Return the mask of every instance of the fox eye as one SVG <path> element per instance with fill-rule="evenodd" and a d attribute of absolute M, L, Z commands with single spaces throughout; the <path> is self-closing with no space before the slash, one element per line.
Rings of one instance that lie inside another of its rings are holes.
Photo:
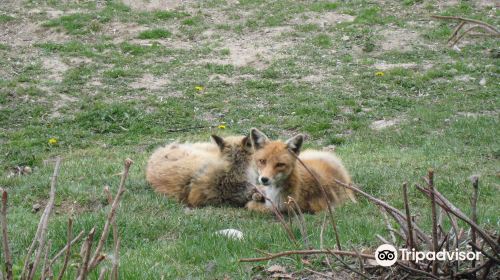
<path fill-rule="evenodd" d="M 285 163 L 277 163 L 276 166 L 276 168 L 281 168 L 285 167 Z"/>
<path fill-rule="evenodd" d="M 266 160 L 264 159 L 260 159 L 259 162 L 261 165 L 265 165 L 266 164 Z"/>

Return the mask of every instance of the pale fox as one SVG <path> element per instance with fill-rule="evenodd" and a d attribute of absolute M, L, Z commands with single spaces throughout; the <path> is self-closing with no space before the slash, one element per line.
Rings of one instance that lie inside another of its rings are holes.
<path fill-rule="evenodd" d="M 253 150 L 248 136 L 234 136 L 222 138 L 213 134 L 212 138 L 215 143 L 174 143 L 158 149 L 154 152 L 148 161 L 146 169 L 146 179 L 158 193 L 162 193 L 192 207 L 227 204 L 237 206 L 243 206 L 250 200 L 255 189 L 249 182 L 256 180 L 256 176 L 251 167 L 251 162 Z"/>
<path fill-rule="evenodd" d="M 253 156 L 258 176 L 258 182 L 265 187 L 258 187 L 263 191 L 266 197 L 273 202 L 280 211 L 286 211 L 286 203 L 290 195 L 304 212 L 314 213 L 327 209 L 327 203 L 320 187 L 311 175 L 296 158 L 294 154 L 298 156 L 317 178 L 325 190 L 333 206 L 338 205 L 349 199 L 355 202 L 355 197 L 352 191 L 343 187 L 335 182 L 335 179 L 347 184 L 351 183 L 350 175 L 339 159 L 331 153 L 312 150 L 307 150 L 300 153 L 302 144 L 304 140 L 304 136 L 300 134 L 286 141 L 272 141 L 259 130 L 254 128 L 251 132 L 252 143 L 255 150 Z M 249 202 L 246 207 L 251 210 L 265 212 L 271 211 L 271 203 L 267 201 L 256 201 L 260 197 L 256 195 L 253 201 Z"/>

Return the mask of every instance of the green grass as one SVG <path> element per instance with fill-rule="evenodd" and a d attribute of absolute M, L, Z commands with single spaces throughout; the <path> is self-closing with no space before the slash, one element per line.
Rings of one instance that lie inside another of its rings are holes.
<path fill-rule="evenodd" d="M 53 243 L 52 255 L 64 245 L 69 208 L 75 208 L 75 233 L 96 226 L 98 236 L 109 208 L 101 189 L 107 184 L 116 193 L 123 159 L 130 157 L 134 162 L 117 220 L 121 238 L 121 277 L 125 279 L 221 279 L 249 279 L 262 273 L 257 266 L 279 263 L 291 271 L 301 270 L 305 266 L 298 257 L 256 264 L 238 263 L 238 258 L 258 256 L 255 248 L 272 252 L 303 247 L 290 242 L 274 217 L 226 207 L 209 207 L 186 212 L 179 203 L 154 193 L 144 179 L 144 167 L 148 157 L 157 146 L 174 141 L 206 141 L 210 134 L 247 134 L 252 127 L 258 127 L 271 137 L 285 139 L 299 132 L 307 134 L 306 149 L 334 145 L 356 183 L 368 192 L 402 209 L 401 186 L 405 180 L 412 186 L 431 168 L 435 170 L 437 188 L 466 213 L 470 213 L 471 175 L 480 175 L 479 223 L 489 229 L 498 229 L 499 171 L 500 166 L 498 76 L 499 61 L 488 53 L 500 48 L 499 42 L 493 38 L 468 38 L 459 52 L 445 46 L 454 26 L 446 22 L 420 23 L 429 13 L 461 15 L 500 25 L 491 8 L 480 8 L 465 1 L 452 6 L 420 1 L 388 1 L 383 7 L 371 1 L 284 1 L 242 0 L 230 6 L 224 0 L 190 3 L 167 11 L 135 11 L 117 1 L 106 1 L 104 8 L 85 2 L 50 1 L 44 4 L 32 1 L 24 2 L 14 18 L 0 16 L 0 28 L 21 28 L 25 19 L 43 27 L 33 36 L 45 36 L 44 40 L 23 44 L 22 38 L 0 43 L 0 185 L 9 191 L 9 229 L 16 273 L 34 233 L 41 213 L 32 213 L 32 205 L 47 201 L 52 165 L 43 162 L 59 154 L 64 158 L 56 199 L 55 213 L 50 222 L 49 236 Z M 347 248 L 374 248 L 381 244 L 373 235 L 389 236 L 376 206 L 359 197 L 359 203 L 342 206 L 335 212 L 342 244 Z M 430 202 L 410 186 L 410 203 L 421 227 L 430 230 Z M 319 233 L 323 215 L 306 215 L 310 242 L 319 248 Z M 235 227 L 245 233 L 244 241 L 233 241 L 213 235 L 216 230 Z M 43 14 L 34 16 L 24 12 L 35 7 L 39 9 L 78 10 L 52 19 Z M 33 174 L 7 177 L 16 166 L 31 166 Z M 147 31 L 117 30 L 124 38 L 115 38 L 112 30 L 121 23 Z M 395 125 L 379 130 L 370 128 L 374 121 L 396 120 Z M 348 14 L 356 18 L 352 22 L 328 21 L 337 14 Z M 335 246 L 333 232 L 325 231 L 325 246 Z M 389 40 L 402 39 L 401 47 L 381 47 Z M 311 268 L 321 270 L 321 259 L 313 257 Z M 415 31 L 418 37 L 404 42 L 406 31 Z M 112 254 L 111 240 L 105 247 L 106 254 Z M 49 144 L 49 138 L 57 138 L 57 144 Z M 79 261 L 75 249 L 72 263 Z M 393 66 L 381 71 L 380 64 Z M 109 268 L 112 261 L 105 260 L 103 265 Z M 200 92 L 194 88 L 200 85 L 205 88 Z M 224 122 L 226 129 L 215 128 Z M 487 85 L 478 84 L 483 77 Z"/>
<path fill-rule="evenodd" d="M 169 31 L 164 29 L 151 29 L 153 30 L 149 30 L 141 32 L 138 36 L 139 39 L 158 39 L 167 38 L 171 36 L 173 34 Z"/>

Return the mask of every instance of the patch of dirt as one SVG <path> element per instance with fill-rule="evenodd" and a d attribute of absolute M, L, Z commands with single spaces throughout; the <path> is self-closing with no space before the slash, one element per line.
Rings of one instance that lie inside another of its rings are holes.
<path fill-rule="evenodd" d="M 173 10 L 188 3 L 192 2 L 196 2 L 198 1 L 175 0 L 122 0 L 123 3 L 133 9 L 143 11 L 167 10 Z"/>
<path fill-rule="evenodd" d="M 66 95 L 67 94 L 58 94 L 53 103 L 52 102 L 51 112 L 48 117 L 50 119 L 55 119 L 61 117 L 61 113 L 58 111 L 62 108 L 66 106 L 70 103 L 72 103 L 78 101 L 78 99 L 74 97 Z"/>
<path fill-rule="evenodd" d="M 415 31 L 403 29 L 396 29 L 389 27 L 387 29 L 383 30 L 379 33 L 384 38 L 376 45 L 380 45 L 382 51 L 399 51 L 404 52 L 411 51 L 416 43 L 418 43 L 419 37 L 418 33 Z"/>
<path fill-rule="evenodd" d="M 350 15 L 337 13 L 337 12 L 316 13 L 314 12 L 308 12 L 301 14 L 289 21 L 289 23 L 294 24 L 316 24 L 322 27 L 329 25 L 333 25 L 344 22 L 350 22 L 354 21 L 355 17 Z"/>
<path fill-rule="evenodd" d="M 401 122 L 401 119 L 399 119 L 395 118 L 397 119 L 385 120 L 379 120 L 375 121 L 370 124 L 370 128 L 377 131 L 382 130 L 386 128 L 391 127 Z"/>
<path fill-rule="evenodd" d="M 418 67 L 419 66 L 415 63 L 405 63 L 387 64 L 383 62 L 381 63 L 374 64 L 374 66 L 377 70 L 381 70 L 383 71 L 392 69 L 396 68 L 413 69 L 417 69 Z"/>
<path fill-rule="evenodd" d="M 64 73 L 69 69 L 68 65 L 61 61 L 61 59 L 57 57 L 53 56 L 54 57 L 46 57 L 42 58 L 42 62 L 43 68 L 44 68 L 49 71 L 50 74 L 48 76 L 49 79 L 57 82 L 61 82 L 63 78 Z"/>
<path fill-rule="evenodd" d="M 138 23 L 127 23 L 115 21 L 105 25 L 105 28 L 101 31 L 105 34 L 113 38 L 113 43 L 120 43 L 125 41 L 128 42 L 133 38 L 137 37 L 139 33 L 148 29 L 148 27 L 143 25 L 139 25 Z M 145 40 L 140 40 L 143 41 Z"/>
<path fill-rule="evenodd" d="M 142 89 L 155 90 L 159 89 L 165 85 L 167 85 L 169 82 L 168 78 L 165 76 L 158 77 L 151 74 L 146 74 L 138 80 L 133 82 L 128 85 L 132 88 L 137 89 Z"/>
<path fill-rule="evenodd" d="M 256 32 L 236 37 L 232 37 L 226 38 L 222 43 L 222 47 L 229 49 L 229 55 L 225 58 L 209 58 L 200 60 L 198 63 L 203 64 L 207 63 L 224 64 L 229 64 L 238 67 L 251 66 L 259 70 L 265 69 L 271 60 L 285 56 L 286 49 L 292 46 L 293 42 L 291 41 L 283 41 L 276 38 L 282 34 L 282 33 L 292 31 L 291 27 L 287 26 L 282 27 L 267 28 L 260 32 Z"/>
<path fill-rule="evenodd" d="M 4 30 L 0 34 L 0 42 L 7 42 L 7 44 L 13 47 L 19 47 L 30 46 L 35 43 L 52 42 L 58 43 L 68 41 L 72 38 L 68 35 L 67 35 L 62 32 L 58 32 L 53 29 L 49 29 L 42 27 L 30 20 L 26 20 L 21 23 L 17 22 L 8 22 L 2 26 Z"/>

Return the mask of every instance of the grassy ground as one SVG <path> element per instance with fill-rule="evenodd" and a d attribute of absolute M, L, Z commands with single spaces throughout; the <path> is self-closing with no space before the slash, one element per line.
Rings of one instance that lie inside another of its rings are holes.
<path fill-rule="evenodd" d="M 274 251 L 301 247 L 290 244 L 275 218 L 232 208 L 205 208 L 186 212 L 180 204 L 153 193 L 144 180 L 144 165 L 149 154 L 158 145 L 175 140 L 206 140 L 212 132 L 224 135 L 245 133 L 256 126 L 273 138 L 287 138 L 299 132 L 308 134 L 307 146 L 317 148 L 333 144 L 358 184 L 369 192 L 401 208 L 401 185 L 403 181 L 417 183 L 429 167 L 435 169 L 438 189 L 468 213 L 471 188 L 468 176 L 480 174 L 479 218 L 484 227 L 499 230 L 500 111 L 498 41 L 492 38 L 468 38 L 459 45 L 460 50 L 446 48 L 446 40 L 453 30 L 453 24 L 430 19 L 428 14 L 457 15 L 481 20 L 499 26 L 498 10 L 493 9 L 494 1 L 283 1 L 242 0 L 238 1 L 149 1 L 127 5 L 113 1 L 54 1 L 9 1 L 0 8 L 0 184 L 10 192 L 9 232 L 17 271 L 34 232 L 41 213 L 33 213 L 31 206 L 38 203 L 43 206 L 48 197 L 48 183 L 53 167 L 43 161 L 60 154 L 64 159 L 50 232 L 54 252 L 65 243 L 65 225 L 69 209 L 75 210 L 75 232 L 97 225 L 101 229 L 108 208 L 101 189 L 107 184 L 116 191 L 123 158 L 130 157 L 135 161 L 118 218 L 122 243 L 120 272 L 124 279 L 193 278 L 248 278 L 255 274 L 254 264 L 239 264 L 237 258 L 259 255 L 253 248 Z M 345 206 L 336 211 L 341 241 L 346 247 L 371 248 L 379 246 L 374 234 L 387 235 L 378 210 L 363 198 L 358 204 Z M 428 201 L 412 187 L 410 201 L 414 209 L 422 210 L 417 220 L 427 228 L 430 223 Z M 322 215 L 307 216 L 311 241 L 318 247 Z M 235 227 L 245 233 L 244 241 L 234 241 L 212 235 L 216 230 Z M 303 269 L 300 259 L 291 258 L 263 264 L 280 263 L 295 271 Z M 30 166 L 34 172 L 21 176 L 8 176 L 16 166 Z M 326 245 L 334 246 L 333 234 L 326 232 Z"/>

